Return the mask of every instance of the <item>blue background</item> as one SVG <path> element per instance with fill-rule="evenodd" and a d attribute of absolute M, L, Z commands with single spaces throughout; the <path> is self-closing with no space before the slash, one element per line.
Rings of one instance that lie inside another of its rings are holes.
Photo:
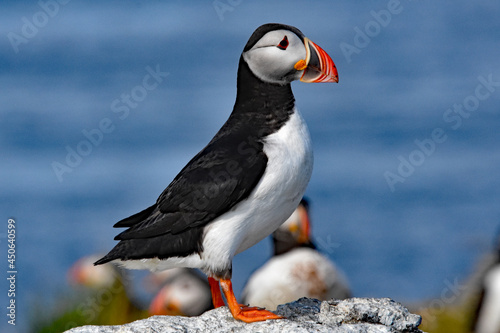
<path fill-rule="evenodd" d="M 69 291 L 65 272 L 80 256 L 108 251 L 115 244 L 113 223 L 152 204 L 185 163 L 209 141 L 232 111 L 236 90 L 236 72 L 240 52 L 254 29 L 266 22 L 280 22 L 295 26 L 332 56 L 339 70 L 340 84 L 293 84 L 297 104 L 309 126 L 315 152 L 315 168 L 306 194 L 311 201 L 313 234 L 320 250 L 329 256 L 346 273 L 355 296 L 390 297 L 403 303 L 438 298 L 451 282 L 465 280 L 482 254 L 490 252 L 499 222 L 500 152 L 500 86 L 476 106 L 467 118 L 446 122 L 444 117 L 454 105 L 472 101 L 481 76 L 500 83 L 500 3 L 491 1 L 434 2 L 430 1 L 189 1 L 72 1 L 62 4 L 44 0 L 52 15 L 45 14 L 38 2 L 3 1 L 0 13 L 0 205 L 3 221 L 0 225 L 0 267 L 7 276 L 7 219 L 14 218 L 17 224 L 17 284 L 18 324 L 26 324 L 35 303 L 50 309 L 56 299 Z M 122 120 L 111 108 L 112 101 L 140 86 L 149 66 L 170 74 L 152 91 Z M 235 257 L 233 281 L 237 294 L 250 274 L 267 260 L 271 251 L 269 239 Z M 113 126 L 72 170 L 58 178 L 53 168 L 54 161 L 65 165 L 69 148 L 75 150 L 87 139 L 82 132 L 94 129 L 107 117 Z M 440 127 L 446 138 L 429 156 L 419 152 L 415 140 L 430 140 L 435 129 Z M 418 165 L 391 188 L 383 174 L 397 174 L 401 159 L 411 159 Z M 7 306 L 7 280 L 0 278 L 1 309 Z M 393 3 L 391 16 L 380 13 Z M 30 31 L 26 22 L 39 25 Z M 2 313 L 0 326 L 7 325 Z"/>

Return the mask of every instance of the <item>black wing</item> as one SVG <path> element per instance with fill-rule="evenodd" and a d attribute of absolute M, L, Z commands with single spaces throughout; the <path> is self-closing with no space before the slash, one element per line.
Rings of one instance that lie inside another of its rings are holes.
<path fill-rule="evenodd" d="M 263 151 L 263 144 L 255 137 L 250 135 L 251 129 L 235 131 L 227 131 L 227 123 L 208 145 L 187 164 L 162 193 L 154 205 L 115 224 L 115 227 L 129 227 L 114 238 L 121 242 L 96 264 L 118 259 L 133 259 L 157 257 L 162 258 L 177 255 L 187 255 L 201 250 L 201 238 L 203 227 L 215 218 L 230 210 L 234 206 L 249 195 L 259 181 L 265 170 L 267 163 L 267 157 Z"/>
<path fill-rule="evenodd" d="M 229 210 L 236 204 L 248 196 L 260 179 L 265 169 L 268 159 L 261 149 L 254 148 L 245 140 L 236 140 L 230 136 L 212 142 L 191 160 L 159 197 L 155 205 L 143 211 L 117 223 L 115 227 L 130 227 L 117 236 L 116 240 L 123 240 L 137 238 L 147 238 L 159 236 L 167 233 L 176 234 L 182 233 L 188 229 L 205 226 L 208 222 Z"/>

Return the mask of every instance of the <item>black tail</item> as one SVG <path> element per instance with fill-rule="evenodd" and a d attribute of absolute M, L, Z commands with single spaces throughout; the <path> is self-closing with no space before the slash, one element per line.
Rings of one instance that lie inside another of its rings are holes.
<path fill-rule="evenodd" d="M 126 227 L 130 227 L 144 220 L 149 217 L 156 207 L 156 204 L 147 208 L 142 211 L 131 216 L 121 220 L 114 225 L 113 227 L 117 228 Z"/>
<path fill-rule="evenodd" d="M 203 228 L 193 228 L 176 235 L 166 234 L 154 237 L 122 240 L 106 255 L 94 263 L 94 265 L 100 265 L 115 260 L 137 260 L 151 258 L 155 258 L 164 259 L 175 256 L 180 257 L 184 257 L 194 253 L 200 253 L 202 249 L 201 241 L 203 232 Z"/>

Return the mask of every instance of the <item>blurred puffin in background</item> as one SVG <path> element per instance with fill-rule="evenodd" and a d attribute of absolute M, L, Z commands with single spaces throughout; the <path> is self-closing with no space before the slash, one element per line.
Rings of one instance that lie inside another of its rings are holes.
<path fill-rule="evenodd" d="M 131 321 L 147 317 L 147 313 L 130 294 L 129 285 L 130 283 L 124 273 L 124 271 L 115 265 L 95 266 L 92 264 L 101 256 L 96 254 L 81 258 L 73 264 L 68 273 L 68 279 L 71 284 L 76 287 L 83 287 L 87 289 L 86 293 L 97 303 L 96 307 L 99 311 L 95 312 L 92 323 L 101 324 L 114 325 L 127 323 Z"/>
<path fill-rule="evenodd" d="M 484 273 L 482 273 L 481 289 L 479 293 L 479 299 L 476 311 L 476 315 L 473 325 L 473 331 L 476 333 L 500 333 L 500 233 L 498 233 L 496 238 L 495 251 L 489 258 L 491 258 Z"/>
<path fill-rule="evenodd" d="M 91 255 L 82 258 L 75 262 L 68 271 L 67 278 L 73 290 L 65 291 L 63 295 L 58 301 L 54 308 L 50 308 L 44 303 L 36 305 L 30 331 L 37 332 L 62 332 L 75 327 L 86 325 L 119 325 L 148 317 L 149 312 L 130 296 L 129 282 L 125 275 L 123 270 L 115 265 L 94 266 L 93 262 L 98 259 L 101 255 Z"/>
<path fill-rule="evenodd" d="M 303 198 L 298 207 L 293 213 L 272 235 L 274 250 L 274 256 L 251 276 L 244 289 L 242 299 L 246 303 L 271 309 L 276 309 L 278 305 L 296 300 L 301 297 L 309 297 L 322 300 L 337 299 L 344 299 L 352 296 L 344 274 L 326 257 L 317 251 L 310 235 L 311 229 L 309 214 L 309 202 Z"/>
<path fill-rule="evenodd" d="M 149 280 L 157 280 L 153 283 L 162 285 L 150 305 L 149 309 L 150 315 L 166 315 L 197 316 L 213 308 L 210 287 L 206 279 L 194 269 L 186 268 L 175 268 L 153 274 Z"/>
<path fill-rule="evenodd" d="M 68 280 L 72 286 L 83 286 L 92 289 L 107 288 L 117 284 L 123 285 L 123 271 L 119 269 L 116 265 L 94 266 L 93 262 L 101 256 L 96 254 L 83 257 L 76 261 L 71 267 L 68 272 Z"/>

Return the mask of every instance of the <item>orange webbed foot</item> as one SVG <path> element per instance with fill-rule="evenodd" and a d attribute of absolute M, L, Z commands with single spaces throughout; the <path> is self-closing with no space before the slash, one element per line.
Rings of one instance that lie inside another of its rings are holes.
<path fill-rule="evenodd" d="M 244 305 L 238 304 L 234 295 L 232 288 L 232 284 L 230 280 L 221 279 L 219 282 L 222 289 L 226 298 L 227 304 L 234 318 L 248 323 L 262 321 L 272 319 L 284 319 L 284 318 L 274 313 L 259 307 L 252 307 Z"/>
<path fill-rule="evenodd" d="M 273 319 L 285 319 L 285 318 L 265 309 L 257 307 L 253 307 L 243 306 L 240 305 L 240 311 L 235 315 L 233 314 L 234 318 L 248 323 L 261 321 Z"/>

